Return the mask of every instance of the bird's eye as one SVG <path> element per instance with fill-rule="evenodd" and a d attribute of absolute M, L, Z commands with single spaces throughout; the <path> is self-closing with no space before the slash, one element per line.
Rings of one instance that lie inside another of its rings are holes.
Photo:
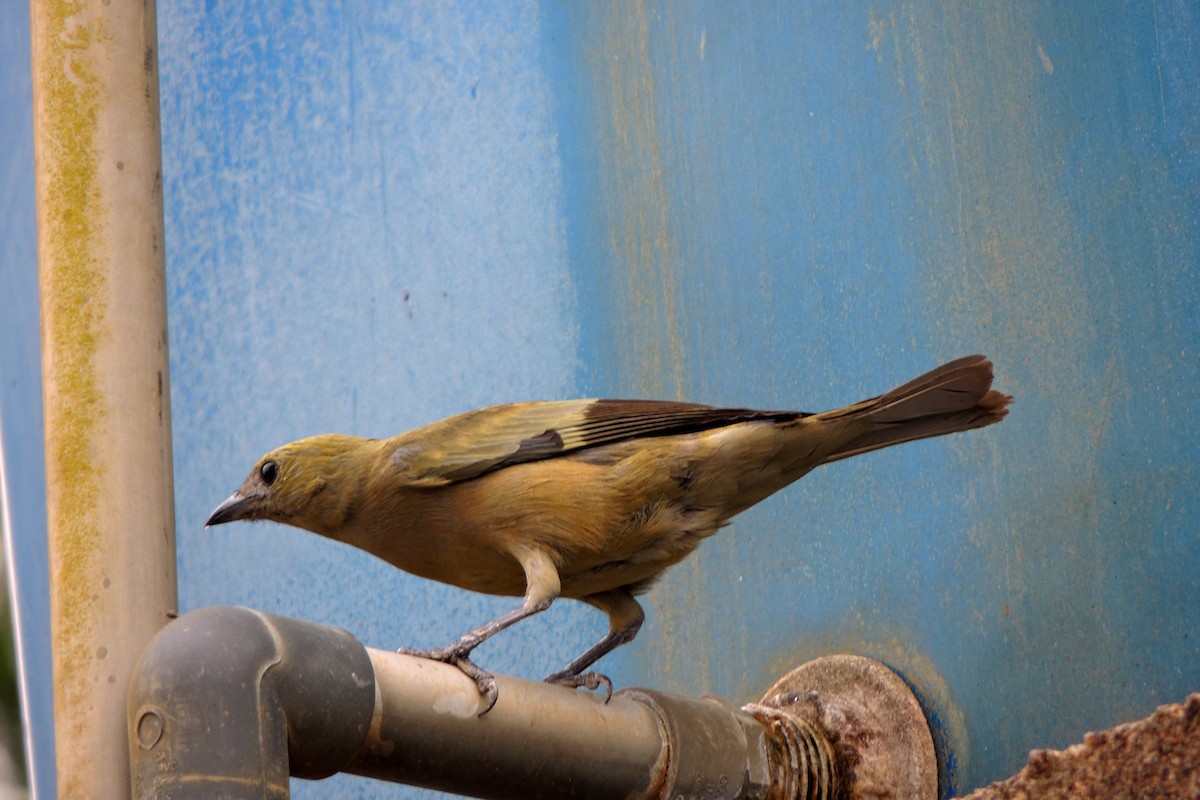
<path fill-rule="evenodd" d="M 273 484 L 277 477 L 278 469 L 276 462 L 270 460 L 263 463 L 260 469 L 260 475 L 264 483 L 269 486 Z"/>

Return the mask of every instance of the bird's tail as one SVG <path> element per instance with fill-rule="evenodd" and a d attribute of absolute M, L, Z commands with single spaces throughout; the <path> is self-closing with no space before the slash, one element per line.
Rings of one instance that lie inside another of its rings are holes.
<path fill-rule="evenodd" d="M 896 444 L 991 425 L 1003 419 L 1012 398 L 991 389 L 993 377 L 992 363 L 981 354 L 957 359 L 920 376 L 880 396 L 843 408 L 815 415 L 830 420 L 852 416 L 872 423 L 866 431 L 852 439 L 825 459 L 823 464 Z"/>

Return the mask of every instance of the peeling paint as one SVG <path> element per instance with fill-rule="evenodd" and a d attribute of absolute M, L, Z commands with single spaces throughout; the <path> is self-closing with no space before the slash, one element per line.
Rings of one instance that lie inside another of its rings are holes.
<path fill-rule="evenodd" d="M 1051 60 L 1045 51 L 1043 46 L 1040 42 L 1036 48 L 1039 59 L 1047 75 L 1054 75 L 1054 66 Z"/>

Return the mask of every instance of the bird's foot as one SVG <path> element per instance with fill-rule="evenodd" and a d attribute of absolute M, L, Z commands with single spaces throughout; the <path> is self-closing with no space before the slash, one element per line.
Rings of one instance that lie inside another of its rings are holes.
<path fill-rule="evenodd" d="M 481 717 L 490 711 L 498 700 L 498 688 L 494 676 L 471 661 L 469 657 L 472 649 L 454 645 L 427 650 L 404 647 L 397 648 L 396 652 L 401 654 L 438 661 L 454 666 L 475 682 L 480 694 L 484 699 L 484 708 L 476 715 Z"/>
<path fill-rule="evenodd" d="M 460 642 L 456 642 L 441 648 L 425 649 L 402 647 L 396 649 L 396 653 L 452 664 L 459 658 L 468 658 L 473 649 L 460 646 Z"/>
<path fill-rule="evenodd" d="M 612 681 L 605 675 L 592 671 L 581 673 L 572 673 L 565 671 L 549 675 L 544 682 L 575 688 L 585 688 L 591 691 L 595 691 L 603 687 L 605 691 L 605 701 L 606 705 L 611 699 L 613 690 Z"/>

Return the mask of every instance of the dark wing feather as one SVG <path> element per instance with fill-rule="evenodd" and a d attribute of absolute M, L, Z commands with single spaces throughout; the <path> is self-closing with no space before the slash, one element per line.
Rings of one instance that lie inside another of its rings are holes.
<path fill-rule="evenodd" d="M 393 463 L 406 472 L 411 483 L 435 485 L 468 480 L 507 466 L 541 460 L 637 438 L 685 434 L 753 420 L 789 421 L 807 415 L 802 412 L 759 411 L 747 409 L 729 409 L 666 401 L 626 400 L 580 400 L 502 405 L 463 414 L 396 437 Z"/>

